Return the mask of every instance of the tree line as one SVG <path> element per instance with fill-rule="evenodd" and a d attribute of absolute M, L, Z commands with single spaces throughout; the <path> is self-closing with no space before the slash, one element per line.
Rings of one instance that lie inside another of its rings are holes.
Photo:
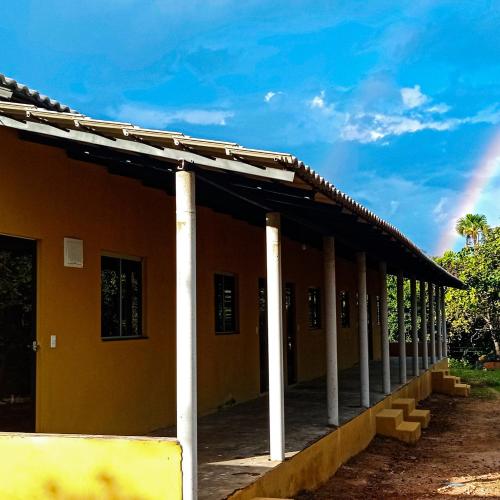
<path fill-rule="evenodd" d="M 467 287 L 462 290 L 449 288 L 446 293 L 446 317 L 450 357 L 474 363 L 482 356 L 500 359 L 500 227 L 490 227 L 485 216 L 481 214 L 467 214 L 458 220 L 455 227 L 458 234 L 464 237 L 464 247 L 457 252 L 450 250 L 433 259 L 445 269 L 459 278 Z M 397 339 L 397 317 L 396 280 L 392 276 L 388 283 L 389 331 L 392 340 Z M 406 279 L 404 292 L 405 298 L 406 331 L 410 332 L 410 293 L 409 284 Z"/>

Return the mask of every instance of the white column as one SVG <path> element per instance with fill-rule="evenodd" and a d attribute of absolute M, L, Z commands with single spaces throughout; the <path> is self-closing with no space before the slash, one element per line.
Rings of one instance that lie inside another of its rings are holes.
<path fill-rule="evenodd" d="M 196 215 L 195 192 L 195 175 L 193 171 L 180 170 L 175 174 L 176 180 L 176 374 L 177 396 L 177 438 L 182 447 L 182 466 L 183 500 L 195 500 L 197 496 L 197 380 L 196 325 Z"/>
<path fill-rule="evenodd" d="M 328 424 L 338 426 L 339 422 L 338 391 L 338 372 L 337 349 L 337 332 L 336 291 L 335 256 L 335 242 L 334 237 L 324 237 L 324 276 L 325 298 L 326 334 L 326 373 L 327 395 L 327 410 Z"/>
<path fill-rule="evenodd" d="M 411 327 L 412 333 L 413 367 L 413 376 L 419 376 L 418 340 L 417 317 L 417 301 L 416 282 L 415 278 L 412 278 L 410 283 L 411 297 Z"/>
<path fill-rule="evenodd" d="M 426 371 L 429 365 L 428 354 L 428 342 L 427 338 L 428 334 L 427 329 L 426 301 L 426 282 L 422 280 L 420 282 L 420 295 L 421 317 L 421 333 L 422 349 L 423 367 Z"/>
<path fill-rule="evenodd" d="M 437 285 L 435 290 L 436 296 L 436 305 L 435 309 L 436 315 L 437 337 L 437 356 L 438 360 L 442 359 L 442 332 L 441 309 L 441 287 Z"/>
<path fill-rule="evenodd" d="M 391 393 L 390 357 L 388 331 L 388 311 L 387 288 L 387 266 L 385 262 L 380 262 L 379 265 L 380 289 L 380 311 L 381 333 L 382 370 L 383 382 L 383 391 L 386 395 Z"/>
<path fill-rule="evenodd" d="M 402 272 L 398 272 L 397 277 L 397 305 L 398 327 L 399 351 L 399 367 L 400 383 L 403 384 L 407 382 L 406 363 L 406 339 L 404 309 L 404 281 Z"/>
<path fill-rule="evenodd" d="M 429 297 L 429 329 L 430 333 L 431 355 L 431 360 L 432 364 L 436 363 L 436 357 L 435 328 L 434 301 L 434 285 L 430 282 L 428 283 Z"/>
<path fill-rule="evenodd" d="M 360 380 L 361 386 L 360 390 L 361 402 L 362 407 L 370 407 L 369 370 L 368 335 L 367 295 L 366 272 L 366 255 L 363 251 L 356 254 L 358 281 L 358 317 L 359 339 L 360 365 Z"/>
<path fill-rule="evenodd" d="M 266 249 L 267 271 L 267 301 L 268 323 L 269 395 L 269 420 L 270 442 L 270 456 L 271 460 L 283 461 L 285 457 L 284 414 L 284 386 L 283 363 L 283 330 L 282 305 L 281 249 L 280 214 L 273 212 L 266 214 Z"/>
<path fill-rule="evenodd" d="M 443 335 L 443 355 L 446 359 L 448 356 L 447 332 L 446 317 L 446 312 L 445 314 L 446 306 L 445 296 L 446 294 L 446 289 L 443 287 L 441 295 L 442 299 L 442 313 L 443 331 L 442 329 Z"/>

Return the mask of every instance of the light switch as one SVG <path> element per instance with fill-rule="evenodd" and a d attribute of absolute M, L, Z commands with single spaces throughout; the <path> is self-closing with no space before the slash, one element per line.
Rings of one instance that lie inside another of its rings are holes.
<path fill-rule="evenodd" d="M 57 342 L 56 335 L 51 335 L 50 338 L 50 348 L 56 348 Z"/>

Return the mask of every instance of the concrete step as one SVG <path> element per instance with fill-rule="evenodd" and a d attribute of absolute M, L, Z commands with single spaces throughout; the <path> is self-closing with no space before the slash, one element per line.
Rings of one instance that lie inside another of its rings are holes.
<path fill-rule="evenodd" d="M 402 409 L 385 409 L 376 414 L 376 428 L 377 434 L 394 438 L 407 443 L 415 443 L 420 438 L 421 432 L 421 424 L 418 422 L 403 421 L 404 414 Z"/>
<path fill-rule="evenodd" d="M 430 420 L 430 411 L 422 409 L 415 409 L 415 399 L 411 398 L 399 398 L 392 401 L 392 407 L 398 409 L 403 409 L 403 417 L 405 421 L 414 422 L 419 422 L 422 428 L 427 428 L 429 424 Z"/>
<path fill-rule="evenodd" d="M 411 422 L 419 422 L 422 428 L 426 428 L 429 426 L 431 415 L 430 410 L 424 409 L 415 409 L 410 413 L 406 419 Z"/>
<path fill-rule="evenodd" d="M 431 372 L 431 378 L 433 390 L 434 390 L 439 387 L 442 383 L 444 376 L 448 376 L 447 375 L 444 370 L 434 370 L 432 371 Z"/>
<path fill-rule="evenodd" d="M 461 384 L 456 384 L 454 388 L 454 394 L 452 395 L 463 397 L 468 397 L 470 394 L 470 386 L 471 385 L 459 383 Z"/>
<path fill-rule="evenodd" d="M 406 418 L 409 413 L 415 409 L 415 399 L 411 398 L 397 398 L 399 399 L 394 399 L 391 404 L 392 408 L 398 409 L 402 409 L 404 414 L 404 419 L 407 420 L 407 418 Z"/>
<path fill-rule="evenodd" d="M 415 444 L 421 436 L 421 424 L 418 422 L 412 422 L 404 421 L 396 427 L 396 438 L 404 442 L 411 444 Z"/>
<path fill-rule="evenodd" d="M 462 383 L 460 377 L 448 375 L 449 371 L 447 370 L 435 370 L 431 372 L 431 376 L 433 392 L 456 396 L 466 397 L 470 395 L 470 385 Z"/>
<path fill-rule="evenodd" d="M 455 377 L 454 376 L 444 375 L 442 379 L 440 387 L 441 391 L 442 391 L 447 394 L 452 394 L 454 390 L 454 388 L 457 382 Z"/>

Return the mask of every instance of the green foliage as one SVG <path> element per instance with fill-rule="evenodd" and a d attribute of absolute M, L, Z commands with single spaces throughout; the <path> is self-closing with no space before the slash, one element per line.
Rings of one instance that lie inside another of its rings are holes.
<path fill-rule="evenodd" d="M 476 247 L 483 241 L 485 236 L 489 229 L 487 222 L 486 216 L 481 214 L 467 214 L 459 219 L 457 220 L 456 227 L 456 232 L 466 238 L 466 246 Z"/>
<path fill-rule="evenodd" d="M 398 327 L 397 304 L 397 278 L 393 275 L 387 275 L 388 301 L 388 330 L 390 342 L 398 342 Z M 410 281 L 405 278 L 403 287 L 404 293 L 405 327 L 406 337 L 407 342 L 411 342 L 411 300 Z M 419 289 L 419 284 L 417 281 L 417 328 L 420 328 L 420 312 Z"/>
<path fill-rule="evenodd" d="M 483 242 L 476 247 L 466 247 L 458 252 L 447 251 L 441 258 L 435 259 L 439 264 L 462 280 L 467 286 L 466 290 L 449 289 L 446 295 L 446 307 L 450 341 L 458 349 L 471 351 L 469 359 L 494 351 L 500 357 L 500 227 L 489 230 L 485 235 Z"/>
<path fill-rule="evenodd" d="M 457 367 L 451 367 L 451 374 L 460 377 L 462 381 L 472 386 L 472 395 L 480 398 L 489 399 L 497 398 L 500 391 L 500 370 L 482 370 L 456 366 Z"/>
<path fill-rule="evenodd" d="M 449 358 L 449 365 L 450 369 L 458 369 L 456 370 L 465 369 L 474 369 L 474 368 L 473 364 L 468 361 L 467 360 L 462 358 L 462 359 Z"/>

